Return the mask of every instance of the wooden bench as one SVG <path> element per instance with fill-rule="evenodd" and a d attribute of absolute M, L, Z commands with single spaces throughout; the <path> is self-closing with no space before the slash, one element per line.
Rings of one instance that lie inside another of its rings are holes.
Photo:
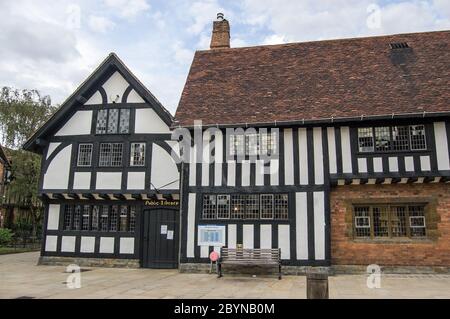
<path fill-rule="evenodd" d="M 254 266 L 265 266 L 278 267 L 278 278 L 281 279 L 281 249 L 234 249 L 230 248 L 222 247 L 219 259 L 217 265 L 218 278 L 222 277 L 222 265 Z"/>

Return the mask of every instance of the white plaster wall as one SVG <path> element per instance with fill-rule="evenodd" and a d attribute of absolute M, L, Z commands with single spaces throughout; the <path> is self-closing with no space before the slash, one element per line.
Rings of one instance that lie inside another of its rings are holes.
<path fill-rule="evenodd" d="M 290 259 L 290 225 L 280 225 L 282 224 L 278 225 L 278 243 L 279 247 L 281 250 L 281 259 Z"/>
<path fill-rule="evenodd" d="M 446 132 L 446 122 L 434 122 L 434 128 L 436 147 L 436 154 L 437 158 L 438 170 L 450 170 L 449 152 L 448 145 L 448 138 Z"/>
<path fill-rule="evenodd" d="M 145 189 L 145 172 L 128 172 L 127 181 L 127 189 L 137 190 L 144 189 Z"/>
<path fill-rule="evenodd" d="M 414 170 L 414 160 L 412 156 L 409 156 L 405 157 L 405 171 L 409 172 L 413 172 Z"/>
<path fill-rule="evenodd" d="M 256 173 L 255 180 L 255 185 L 258 186 L 263 186 L 264 184 L 264 160 L 256 160 L 255 169 Z"/>
<path fill-rule="evenodd" d="M 102 97 L 99 91 L 96 91 L 89 99 L 84 105 L 89 105 L 102 104 L 103 102 Z"/>
<path fill-rule="evenodd" d="M 190 150 L 190 154 L 189 173 L 189 186 L 196 186 L 196 145 L 194 145 Z"/>
<path fill-rule="evenodd" d="M 248 160 L 242 160 L 241 171 L 242 176 L 241 185 L 244 186 L 250 186 L 250 161 Z"/>
<path fill-rule="evenodd" d="M 300 165 L 299 169 L 300 175 L 300 184 L 302 185 L 306 185 L 309 183 L 308 164 L 308 155 L 307 136 L 307 132 L 306 128 L 301 128 L 298 130 L 299 142 L 298 140 L 299 146 L 299 159 Z"/>
<path fill-rule="evenodd" d="M 428 156 L 420 156 L 420 160 L 421 170 L 424 171 L 430 171 L 431 169 L 430 157 Z"/>
<path fill-rule="evenodd" d="M 46 236 L 45 251 L 52 252 L 56 252 L 57 246 L 57 236 L 49 235 Z"/>
<path fill-rule="evenodd" d="M 324 192 L 314 192 L 313 196 L 314 208 L 314 236 L 315 260 L 325 260 L 325 211 Z"/>
<path fill-rule="evenodd" d="M 47 229 L 50 230 L 58 230 L 59 226 L 60 206 L 59 204 L 50 204 L 49 207 L 48 212 L 48 216 Z"/>
<path fill-rule="evenodd" d="M 64 125 L 55 135 L 56 136 L 84 135 L 88 135 L 91 134 L 92 119 L 93 113 L 90 109 L 89 111 L 77 111 Z"/>
<path fill-rule="evenodd" d="M 236 174 L 236 162 L 234 161 L 228 161 L 227 166 L 228 164 L 227 171 L 227 186 L 235 186 Z"/>
<path fill-rule="evenodd" d="M 134 254 L 134 239 L 133 237 L 129 237 L 127 238 L 124 237 L 120 238 L 120 246 L 119 253 L 122 254 Z"/>
<path fill-rule="evenodd" d="M 373 159 L 373 163 L 374 171 L 375 173 L 379 173 L 383 172 L 383 167 L 382 158 L 380 157 L 374 157 Z"/>
<path fill-rule="evenodd" d="M 136 133 L 144 133 L 148 134 L 155 133 L 170 133 L 169 127 L 167 125 L 157 114 L 153 109 L 149 107 L 149 108 L 136 109 L 136 113 L 135 130 Z"/>
<path fill-rule="evenodd" d="M 271 159 L 270 162 L 270 185 L 273 186 L 278 186 L 279 184 L 279 159 Z"/>
<path fill-rule="evenodd" d="M 246 224 L 248 225 L 243 225 L 243 248 L 248 249 L 253 249 L 254 247 L 254 225 L 252 224 Z"/>
<path fill-rule="evenodd" d="M 129 94 L 126 102 L 129 103 L 145 103 L 145 102 L 141 96 L 133 89 L 134 90 L 131 90 Z"/>
<path fill-rule="evenodd" d="M 235 224 L 229 224 L 228 227 L 228 236 L 227 247 L 230 248 L 236 248 L 237 236 L 237 225 Z"/>
<path fill-rule="evenodd" d="M 203 258 L 208 258 L 209 254 L 209 246 L 202 245 L 201 247 L 200 245 L 200 257 Z"/>
<path fill-rule="evenodd" d="M 389 171 L 392 172 L 397 172 L 399 171 L 398 164 L 398 158 L 396 157 L 389 157 L 388 159 L 389 167 Z"/>
<path fill-rule="evenodd" d="M 350 135 L 350 131 L 349 127 L 341 127 L 341 141 L 342 155 L 343 173 L 352 173 L 351 149 Z"/>
<path fill-rule="evenodd" d="M 50 158 L 49 157 L 61 143 L 59 142 L 57 143 L 50 143 L 48 147 L 47 155 L 46 159 Z"/>
<path fill-rule="evenodd" d="M 284 129 L 284 145 L 285 167 L 285 184 L 288 185 L 293 185 L 294 183 L 294 175 L 293 177 L 294 170 L 293 149 L 293 136 L 292 129 Z"/>
<path fill-rule="evenodd" d="M 358 172 L 361 173 L 366 173 L 368 172 L 367 165 L 367 158 L 359 158 L 357 159 L 358 167 Z"/>
<path fill-rule="evenodd" d="M 186 257 L 189 258 L 193 258 L 195 255 L 195 239 L 194 241 L 195 235 L 195 216 L 196 198 L 196 194 L 194 193 L 189 193 L 188 198 L 188 208 L 187 225 L 187 248 Z"/>
<path fill-rule="evenodd" d="M 322 128 L 318 127 L 314 127 L 313 130 L 314 153 L 314 165 L 315 179 L 315 183 L 316 185 L 320 185 L 324 183 L 323 157 L 322 134 Z"/>
<path fill-rule="evenodd" d="M 91 236 L 83 236 L 81 237 L 80 252 L 83 253 L 94 253 L 95 251 L 95 237 Z"/>
<path fill-rule="evenodd" d="M 268 224 L 266 225 L 260 225 L 260 248 L 263 249 L 271 249 L 272 247 L 272 225 Z"/>
<path fill-rule="evenodd" d="M 118 101 L 121 102 L 121 100 L 125 91 L 129 85 L 129 84 L 117 70 L 102 86 L 106 92 L 108 103 L 113 103 L 113 101 L 117 95 L 119 96 Z"/>
<path fill-rule="evenodd" d="M 112 190 L 121 189 L 121 185 L 122 173 L 120 172 L 99 172 L 97 173 L 96 184 L 96 189 L 101 189 Z"/>
<path fill-rule="evenodd" d="M 151 175 L 151 183 L 153 184 L 152 188 L 156 187 L 158 189 L 179 189 L 179 173 L 175 162 L 173 159 L 163 148 L 156 144 L 153 144 L 152 156 Z M 168 183 L 172 183 L 168 185 Z"/>
<path fill-rule="evenodd" d="M 308 229 L 307 206 L 307 192 L 296 193 L 296 256 L 297 260 L 308 260 Z"/>
<path fill-rule="evenodd" d="M 61 247 L 61 252 L 74 252 L 75 250 L 75 243 L 76 237 L 74 236 L 62 236 Z"/>
<path fill-rule="evenodd" d="M 73 189 L 90 189 L 91 176 L 91 172 L 75 172 L 74 175 L 73 185 Z"/>
<path fill-rule="evenodd" d="M 100 245 L 99 252 L 102 253 L 110 253 L 108 254 L 114 253 L 114 237 L 101 237 L 100 240 Z"/>
<path fill-rule="evenodd" d="M 328 127 L 327 130 L 328 147 L 329 165 L 329 169 L 331 174 L 336 174 L 337 172 L 337 162 L 336 151 L 335 132 L 335 128 L 333 127 Z"/>
<path fill-rule="evenodd" d="M 44 175 L 43 182 L 43 189 L 67 189 L 68 187 L 70 169 L 71 161 L 71 157 L 72 145 L 68 145 L 59 152 L 53 159 L 49 165 L 47 171 Z"/>

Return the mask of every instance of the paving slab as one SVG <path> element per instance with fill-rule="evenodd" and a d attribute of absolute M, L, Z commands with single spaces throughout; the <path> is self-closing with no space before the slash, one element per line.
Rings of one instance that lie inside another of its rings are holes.
<path fill-rule="evenodd" d="M 81 289 L 68 289 L 66 283 L 69 275 L 63 266 L 37 266 L 39 252 L 0 255 L 0 298 L 16 298 L 26 296 L 36 298 L 67 298 L 71 299 L 82 298 L 152 298 L 156 299 L 165 298 L 292 298 L 297 299 L 306 298 L 306 278 L 302 276 L 285 276 L 280 280 L 273 276 L 228 275 L 218 279 L 215 274 L 200 274 L 180 273 L 176 270 L 154 269 L 85 268 L 89 271 L 81 271 Z M 381 276 L 381 287 L 377 289 L 369 289 L 366 284 L 367 277 L 363 275 L 338 275 L 329 277 L 330 298 L 443 298 L 450 299 L 450 275 L 442 274 L 432 275 L 423 275 L 387 274 Z"/>

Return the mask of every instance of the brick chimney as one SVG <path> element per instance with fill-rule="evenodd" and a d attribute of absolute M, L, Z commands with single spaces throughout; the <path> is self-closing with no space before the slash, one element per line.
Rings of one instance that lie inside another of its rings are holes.
<path fill-rule="evenodd" d="M 223 13 L 217 13 L 217 20 L 213 22 L 213 28 L 211 42 L 210 47 L 211 49 L 230 48 L 230 28 L 229 23 L 224 17 Z"/>

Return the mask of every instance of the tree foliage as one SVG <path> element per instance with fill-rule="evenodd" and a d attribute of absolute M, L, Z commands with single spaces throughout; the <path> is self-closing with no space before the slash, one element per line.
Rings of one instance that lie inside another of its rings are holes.
<path fill-rule="evenodd" d="M 24 143 L 40 126 L 44 124 L 47 120 L 55 111 L 56 107 L 51 105 L 51 100 L 49 96 L 42 96 L 38 90 L 20 90 L 7 87 L 3 87 L 0 92 L 0 130 L 2 137 L 2 144 L 7 147 L 17 149 L 21 147 Z"/>
<path fill-rule="evenodd" d="M 40 157 L 36 154 L 22 150 L 21 147 L 32 134 L 51 117 L 52 114 L 56 111 L 57 107 L 51 105 L 51 100 L 49 96 L 42 96 L 38 90 L 19 90 L 7 87 L 2 87 L 0 94 L 0 135 L 2 144 L 10 149 L 11 165 L 13 180 L 8 186 L 8 193 L 24 205 L 29 208 L 30 221 L 33 225 L 34 231 L 42 218 L 42 209 L 37 209 L 36 204 L 38 201 L 37 195 L 40 172 Z"/>

